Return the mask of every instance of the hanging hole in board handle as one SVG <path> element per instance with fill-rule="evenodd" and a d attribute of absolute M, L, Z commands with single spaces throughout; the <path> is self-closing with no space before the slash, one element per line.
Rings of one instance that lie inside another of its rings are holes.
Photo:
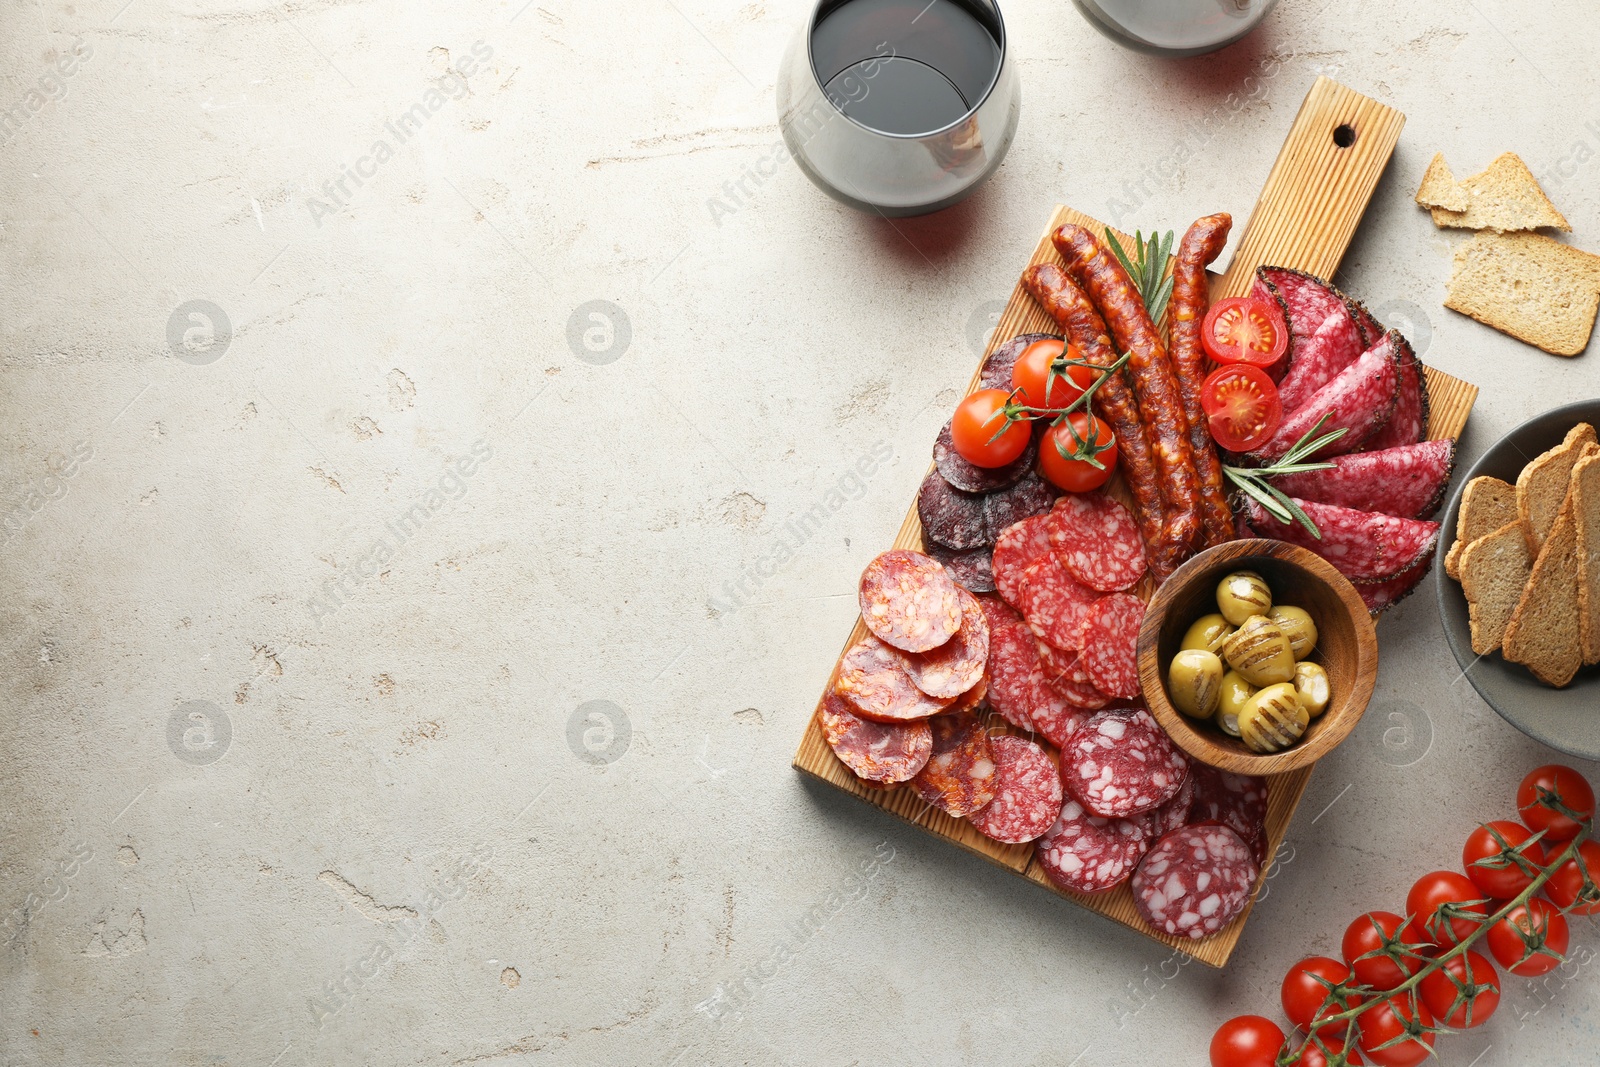
<path fill-rule="evenodd" d="M 1332 136 L 1334 143 L 1341 149 L 1351 147 L 1357 139 L 1357 131 L 1350 125 L 1346 123 L 1340 125 L 1334 129 Z"/>

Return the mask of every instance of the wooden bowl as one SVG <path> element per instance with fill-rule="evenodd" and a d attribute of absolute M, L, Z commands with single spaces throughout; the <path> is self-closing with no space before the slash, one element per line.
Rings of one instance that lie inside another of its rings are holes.
<path fill-rule="evenodd" d="M 1247 539 L 1213 547 L 1192 558 L 1162 585 L 1148 605 L 1137 644 L 1140 680 L 1147 706 L 1175 742 L 1192 757 L 1223 770 L 1248 775 L 1282 774 L 1310 765 L 1342 742 L 1362 717 L 1374 690 L 1378 665 L 1377 641 L 1372 619 L 1354 587 L 1326 561 L 1306 549 L 1275 540 Z M 1310 614 L 1318 627 L 1318 642 L 1308 659 L 1321 665 L 1329 675 L 1331 698 L 1328 708 L 1310 724 L 1297 744 L 1277 754 L 1260 755 L 1210 722 L 1186 717 L 1171 704 L 1166 687 L 1166 671 L 1187 629 L 1201 616 L 1216 612 L 1215 590 L 1223 577 L 1237 569 L 1259 572 L 1271 588 L 1274 603 L 1301 607 Z"/>

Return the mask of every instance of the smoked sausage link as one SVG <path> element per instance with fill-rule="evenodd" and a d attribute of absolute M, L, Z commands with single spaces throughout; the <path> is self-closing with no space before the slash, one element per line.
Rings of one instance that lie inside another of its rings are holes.
<path fill-rule="evenodd" d="M 1173 274 L 1172 313 L 1169 325 L 1172 362 L 1188 425 L 1189 438 L 1200 483 L 1203 547 L 1211 547 L 1234 539 L 1235 528 L 1219 456 L 1212 440 L 1201 401 L 1201 387 L 1207 375 L 1207 359 L 1201 341 L 1201 328 L 1209 306 L 1207 266 L 1216 259 L 1227 242 L 1232 217 L 1224 212 L 1200 218 L 1188 229 L 1179 245 Z"/>

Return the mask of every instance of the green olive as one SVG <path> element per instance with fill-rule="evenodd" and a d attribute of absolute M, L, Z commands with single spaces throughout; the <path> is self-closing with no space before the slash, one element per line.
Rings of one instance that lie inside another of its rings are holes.
<path fill-rule="evenodd" d="M 1168 688 L 1173 705 L 1184 714 L 1195 718 L 1208 719 L 1217 706 L 1224 670 L 1221 660 L 1214 653 L 1201 649 L 1181 650 L 1174 658 L 1169 669 Z"/>
<path fill-rule="evenodd" d="M 1235 671 L 1227 671 L 1221 682 L 1218 705 L 1214 718 L 1218 727 L 1231 736 L 1239 736 L 1238 716 L 1258 691 Z"/>
<path fill-rule="evenodd" d="M 1239 716 L 1240 736 L 1252 750 L 1261 753 L 1273 753 L 1290 747 L 1305 733 L 1310 717 L 1306 708 L 1301 704 L 1292 684 L 1282 683 L 1266 687 L 1254 696 Z"/>
<path fill-rule="evenodd" d="M 1283 605 L 1273 607 L 1268 615 L 1290 640 L 1293 654 L 1297 661 L 1305 659 L 1315 647 L 1318 639 L 1318 631 L 1314 621 L 1308 612 L 1298 607 Z"/>
<path fill-rule="evenodd" d="M 1235 629 L 1220 613 L 1213 613 L 1201 617 L 1187 630 L 1180 644 L 1180 650 L 1200 649 L 1220 656 L 1222 643 Z"/>
<path fill-rule="evenodd" d="M 1249 571 L 1240 571 L 1228 575 L 1219 583 L 1216 593 L 1217 604 L 1226 621 L 1235 626 L 1240 626 L 1250 617 L 1256 615 L 1266 615 L 1272 607 L 1272 594 L 1265 581 L 1259 574 Z"/>
<path fill-rule="evenodd" d="M 1290 641 L 1270 618 L 1263 615 L 1251 615 L 1223 644 L 1223 659 L 1247 681 L 1259 687 L 1289 682 L 1293 678 L 1295 662 Z"/>
<path fill-rule="evenodd" d="M 1314 719 L 1324 712 L 1331 698 L 1331 687 L 1329 678 L 1324 668 L 1313 662 L 1300 662 L 1296 666 L 1293 684 L 1298 697 L 1305 708 L 1310 718 Z"/>

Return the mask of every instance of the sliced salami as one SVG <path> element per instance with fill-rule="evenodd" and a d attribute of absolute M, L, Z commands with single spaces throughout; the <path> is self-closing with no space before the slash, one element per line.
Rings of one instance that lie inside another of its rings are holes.
<path fill-rule="evenodd" d="M 1409 343 L 1402 343 L 1398 348 L 1397 402 L 1389 421 L 1362 447 L 1377 450 L 1420 442 L 1424 439 L 1429 418 L 1430 404 L 1422 365 Z"/>
<path fill-rule="evenodd" d="M 1081 653 L 1074 649 L 1059 649 L 1041 642 L 1040 651 L 1047 684 L 1050 690 L 1071 704 L 1091 711 L 1105 708 L 1112 700 L 1091 683 L 1084 669 Z"/>
<path fill-rule="evenodd" d="M 998 776 L 996 795 L 990 803 L 969 816 L 969 821 L 984 835 L 1003 843 L 1020 844 L 1037 839 L 1051 827 L 1061 812 L 1063 804 L 1062 785 L 1055 766 L 1043 749 L 1033 742 L 1010 736 L 1000 736 L 991 739 Z"/>
<path fill-rule="evenodd" d="M 836 693 L 830 692 L 825 696 L 821 711 L 821 725 L 825 739 L 838 758 L 860 778 L 887 784 L 909 781 L 925 768 L 933 749 L 933 734 L 927 721 L 885 724 L 862 718 Z"/>
<path fill-rule="evenodd" d="M 1225 825 L 1186 826 L 1169 832 L 1156 842 L 1140 861 L 1132 877 L 1131 887 L 1137 910 L 1153 927 L 1170 935 L 1198 939 L 1216 933 L 1242 913 L 1250 898 L 1259 868 L 1246 842 Z"/>
<path fill-rule="evenodd" d="M 1283 476 L 1273 479 L 1273 484 L 1292 497 L 1364 511 L 1375 511 L 1407 518 L 1428 518 L 1438 509 L 1449 487 L 1455 455 L 1455 442 L 1445 439 L 1335 457 L 1332 468 Z"/>
<path fill-rule="evenodd" d="M 995 798 L 998 776 L 991 740 L 983 724 L 976 715 L 969 712 L 955 715 L 943 715 L 931 720 L 931 754 L 925 764 L 909 783 L 922 800 L 957 818 L 965 817 L 989 804 Z"/>
<path fill-rule="evenodd" d="M 1285 411 L 1292 411 L 1356 360 L 1368 347 L 1352 306 L 1341 293 L 1317 279 L 1297 272 L 1268 268 L 1261 272 L 1284 296 L 1291 320 L 1291 343 L 1295 348 L 1293 360 L 1279 384 L 1280 398 Z"/>
<path fill-rule="evenodd" d="M 1393 331 L 1310 397 L 1298 408 L 1286 414 L 1276 434 L 1255 456 L 1264 460 L 1275 460 L 1285 453 L 1327 416 L 1321 433 L 1346 430 L 1342 436 L 1319 449 L 1311 458 L 1326 458 L 1356 451 L 1377 433 L 1390 418 L 1396 406 L 1396 390 L 1398 371 L 1397 340 L 1400 336 Z"/>
<path fill-rule="evenodd" d="M 1054 554 L 1047 554 L 1030 565 L 1022 575 L 1021 608 L 1028 625 L 1040 639 L 1058 648 L 1073 649 L 1079 646 L 1081 626 L 1099 594 L 1075 580 Z"/>
<path fill-rule="evenodd" d="M 1068 740 L 1093 712 L 1093 709 L 1076 706 L 1057 694 L 1046 690 L 1042 702 L 1031 707 L 1030 714 L 1036 733 L 1042 736 L 1058 749 L 1063 748 Z"/>
<path fill-rule="evenodd" d="M 997 347 L 985 360 L 980 372 L 980 387 L 986 389 L 1003 389 L 1009 392 L 1012 388 L 1013 368 L 1021 354 L 1029 345 L 1041 340 L 1062 340 L 1059 335 L 1044 333 L 1028 333 L 1014 337 Z"/>
<path fill-rule="evenodd" d="M 1153 843 L 1166 833 L 1189 824 L 1195 793 L 1195 783 L 1200 764 L 1191 763 L 1190 770 L 1179 790 L 1171 799 L 1159 807 L 1134 817 L 1143 831 L 1146 846 Z M 930 720 L 937 723 L 939 719 Z"/>
<path fill-rule="evenodd" d="M 891 646 L 910 652 L 924 652 L 943 644 L 959 629 L 961 617 L 957 588 L 938 562 L 930 557 L 910 550 L 891 550 L 876 557 L 864 571 L 859 588 L 859 606 L 865 624 L 873 634 Z"/>
<path fill-rule="evenodd" d="M 1392 578 L 1377 582 L 1357 581 L 1353 583 L 1364 604 L 1371 613 L 1380 613 L 1388 609 L 1413 592 L 1431 568 L 1434 556 L 1430 551 L 1411 567 Z"/>
<path fill-rule="evenodd" d="M 987 697 L 990 707 L 1014 726 L 1032 732 L 1035 728 L 1030 715 L 1031 708 L 1044 703 L 1047 686 L 1039 655 L 1039 643 L 1026 625 L 1008 606 L 994 598 L 980 598 L 990 626 L 990 650 L 987 668 L 989 681 Z"/>
<path fill-rule="evenodd" d="M 947 421 L 937 435 L 933 450 L 933 459 L 938 471 L 950 485 L 961 490 L 974 493 L 984 493 L 1006 488 L 1014 484 L 1033 468 L 1037 460 L 1037 445 L 1031 440 L 1022 454 L 1011 463 L 999 468 L 984 468 L 970 463 L 957 452 L 953 443 L 952 424 Z"/>
<path fill-rule="evenodd" d="M 1312 275 L 1286 268 L 1260 267 L 1256 273 L 1255 296 L 1269 295 L 1275 298 L 1285 312 L 1290 330 L 1290 344 L 1283 372 L 1276 380 L 1285 381 L 1293 370 L 1293 366 L 1316 333 L 1330 317 L 1340 312 L 1353 313 L 1353 307 L 1344 296 Z"/>
<path fill-rule="evenodd" d="M 1144 852 L 1145 842 L 1142 830 L 1132 820 L 1108 819 L 1093 815 L 1075 800 L 1067 799 L 1055 824 L 1035 843 L 1035 854 L 1042 870 L 1058 886 L 1076 892 L 1095 893 L 1110 889 L 1128 878 Z"/>
<path fill-rule="evenodd" d="M 1409 571 L 1433 551 L 1440 528 L 1437 522 L 1399 518 L 1389 515 L 1294 499 L 1321 532 L 1320 540 L 1298 523 L 1281 523 L 1252 500 L 1248 521 L 1260 536 L 1291 542 L 1320 555 L 1352 581 L 1384 582 Z"/>
<path fill-rule="evenodd" d="M 1022 576 L 1028 566 L 1050 553 L 1051 546 L 1048 534 L 1048 515 L 1039 515 L 1024 519 L 1005 528 L 998 536 L 992 553 L 992 567 L 995 589 L 1012 607 L 1022 608 Z"/>
<path fill-rule="evenodd" d="M 986 494 L 965 492 L 953 487 L 936 468 L 926 476 L 918 493 L 917 508 L 925 539 L 959 550 L 980 549 L 993 543 L 985 517 Z"/>
<path fill-rule="evenodd" d="M 885 644 L 871 635 L 849 648 L 841 662 L 834 688 L 856 714 L 880 722 L 895 723 L 923 719 L 944 711 L 952 700 L 930 697 L 918 688 L 908 672 L 906 654 Z"/>
<path fill-rule="evenodd" d="M 1142 708 L 1105 710 L 1094 715 L 1074 734 L 1062 750 L 1062 780 L 1069 793 L 1083 803 L 1094 814 L 1120 819 L 1160 808 L 1180 791 L 1190 766 L 1149 712 Z"/>
<path fill-rule="evenodd" d="M 1048 529 L 1051 544 L 1066 570 L 1083 585 L 1101 592 L 1115 592 L 1132 588 L 1145 573 L 1145 549 L 1133 516 L 1119 503 L 1099 493 L 1064 495 L 1050 512 Z"/>
<path fill-rule="evenodd" d="M 1082 625 L 1080 662 L 1089 682 L 1101 692 L 1114 699 L 1133 700 L 1142 695 L 1138 674 L 1137 650 L 1139 633 L 1145 612 L 1145 603 L 1130 594 L 1116 593 L 1098 599 L 1090 608 Z"/>
<path fill-rule="evenodd" d="M 1027 518 L 1047 513 L 1057 498 L 1057 490 L 1030 471 L 1009 488 L 986 494 L 984 498 L 985 526 L 989 544 L 993 544 L 1000 533 L 1010 526 Z"/>
<path fill-rule="evenodd" d="M 928 539 L 925 545 L 926 553 L 940 562 L 955 583 L 969 592 L 977 594 L 993 592 L 995 588 L 990 551 L 987 547 L 964 550 L 952 549 Z"/>
<path fill-rule="evenodd" d="M 987 674 L 970 689 L 959 696 L 947 706 L 941 715 L 957 714 L 966 711 L 973 711 L 983 704 L 986 699 L 989 686 Z"/>
<path fill-rule="evenodd" d="M 905 667 L 915 685 L 931 697 L 953 700 L 971 689 L 983 679 L 989 651 L 990 631 L 986 617 L 976 597 L 963 589 L 957 589 L 957 597 L 960 602 L 961 624 L 956 634 L 944 644 L 927 652 L 904 654 Z"/>
<path fill-rule="evenodd" d="M 1269 793 L 1268 780 L 1262 777 L 1237 775 L 1195 762 L 1191 769 L 1193 781 L 1193 801 L 1189 814 L 1189 823 L 1218 822 L 1232 829 L 1247 842 L 1265 838 L 1267 808 Z"/>

